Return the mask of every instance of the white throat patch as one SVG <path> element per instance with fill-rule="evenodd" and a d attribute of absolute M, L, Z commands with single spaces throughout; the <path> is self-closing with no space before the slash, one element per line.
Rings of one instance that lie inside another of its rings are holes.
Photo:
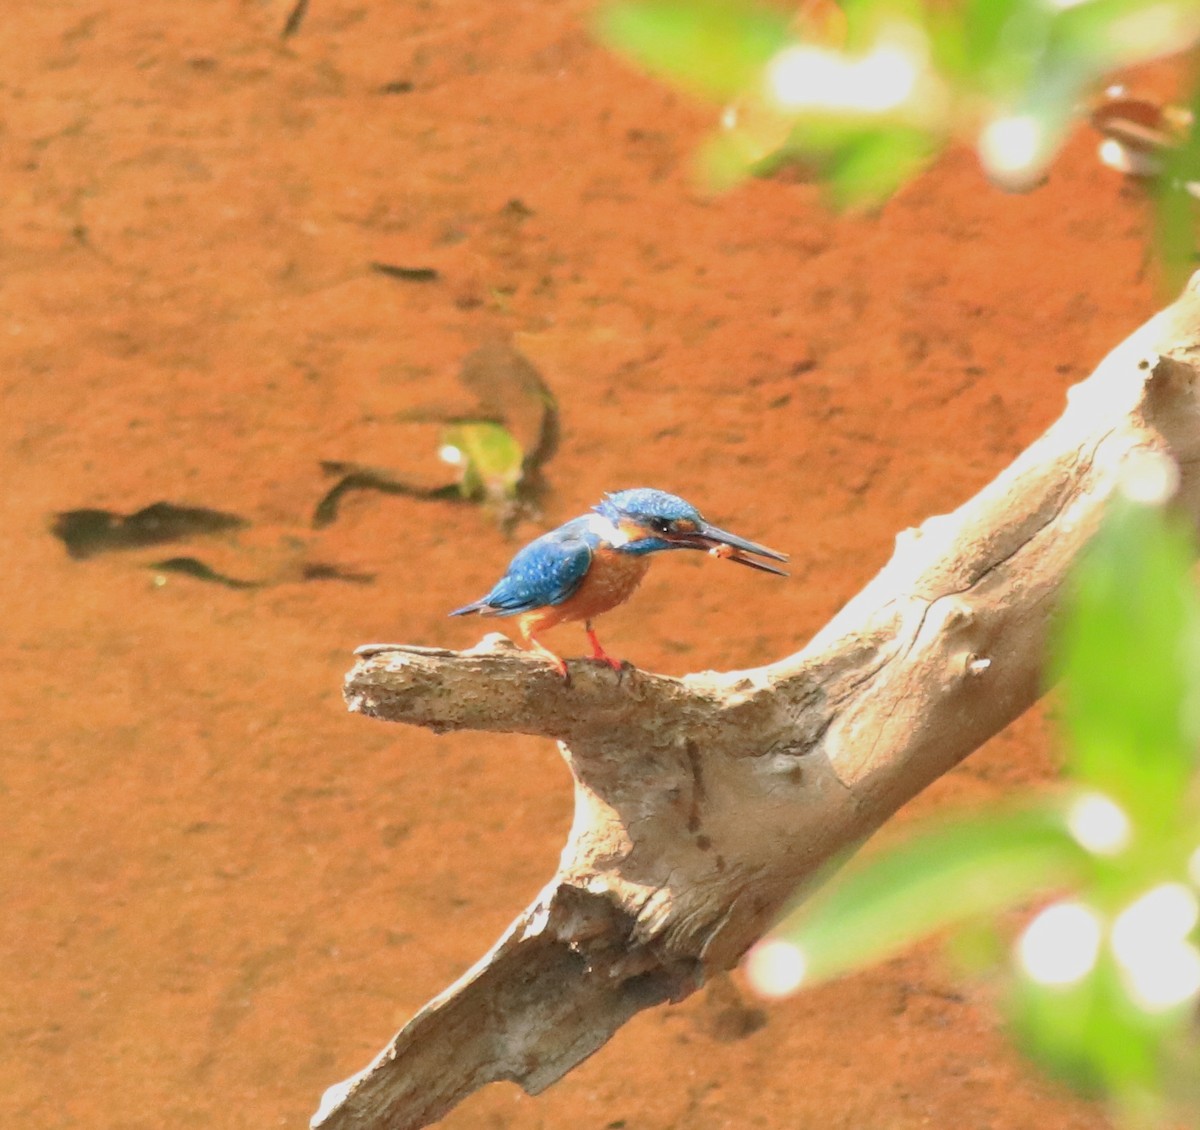
<path fill-rule="evenodd" d="M 614 547 L 620 547 L 629 543 L 631 539 L 617 524 L 603 514 L 594 512 L 589 515 L 588 526 L 589 531 Z"/>

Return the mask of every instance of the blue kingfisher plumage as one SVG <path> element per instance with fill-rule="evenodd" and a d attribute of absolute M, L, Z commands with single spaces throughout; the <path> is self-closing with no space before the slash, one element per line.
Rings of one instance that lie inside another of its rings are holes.
<path fill-rule="evenodd" d="M 486 596 L 452 612 L 452 616 L 470 615 L 516 617 L 517 633 L 523 646 L 549 658 L 564 677 L 568 674 L 565 661 L 539 641 L 538 634 L 566 621 L 583 621 L 595 658 L 619 670 L 623 665 L 603 650 L 592 627 L 593 618 L 627 601 L 643 578 L 653 553 L 678 549 L 702 550 L 731 561 L 785 577 L 786 571 L 768 562 L 787 562 L 787 555 L 746 540 L 707 523 L 697 509 L 680 497 L 652 488 L 635 488 L 607 495 L 593 510 L 535 539 L 516 554 L 505 573 Z"/>

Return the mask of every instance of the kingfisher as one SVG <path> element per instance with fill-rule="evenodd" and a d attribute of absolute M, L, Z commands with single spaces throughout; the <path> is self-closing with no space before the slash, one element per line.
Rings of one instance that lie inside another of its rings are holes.
<path fill-rule="evenodd" d="M 604 651 L 593 628 L 593 618 L 627 601 L 647 573 L 652 553 L 681 549 L 701 550 L 721 558 L 784 577 L 788 572 L 769 562 L 788 562 L 788 555 L 749 541 L 709 524 L 696 508 L 678 496 L 652 488 L 632 488 L 609 494 L 594 509 L 535 539 L 516 554 L 503 576 L 484 597 L 451 612 L 450 616 L 516 617 L 516 632 L 522 645 L 550 660 L 564 678 L 570 678 L 565 660 L 540 642 L 538 635 L 561 623 L 583 621 L 592 650 L 591 657 L 621 672 L 624 665 Z"/>

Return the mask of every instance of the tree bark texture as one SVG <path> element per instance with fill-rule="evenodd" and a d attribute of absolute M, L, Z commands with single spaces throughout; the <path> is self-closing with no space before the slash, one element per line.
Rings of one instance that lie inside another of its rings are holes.
<path fill-rule="evenodd" d="M 537 1094 L 601 1046 L 639 1009 L 688 996 L 708 975 L 731 968 L 821 867 L 867 838 L 903 804 L 1027 709 L 1041 693 L 1046 635 L 1064 578 L 1101 518 L 1106 501 L 1141 452 L 1168 454 L 1180 468 L 1179 505 L 1200 518 L 1200 273 L 1178 301 L 1137 330 L 1070 392 L 1064 414 L 996 479 L 956 510 L 899 534 L 891 561 L 801 652 L 763 668 L 676 678 L 574 661 L 568 686 L 548 664 L 493 635 L 466 652 L 397 645 L 364 648 L 345 685 L 351 711 L 433 729 L 524 733 L 556 738 L 575 779 L 575 816 L 556 876 L 477 965 L 418 1013 L 366 1069 L 328 1090 L 312 1123 L 326 1130 L 411 1130 L 431 1123 L 484 1083 L 508 1079 Z"/>

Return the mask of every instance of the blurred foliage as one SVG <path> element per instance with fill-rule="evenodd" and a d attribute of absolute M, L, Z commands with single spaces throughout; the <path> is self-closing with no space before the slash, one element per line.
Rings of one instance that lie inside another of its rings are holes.
<path fill-rule="evenodd" d="M 974 145 L 990 178 L 1002 187 L 1025 190 L 1038 184 L 1072 126 L 1105 81 L 1127 67 L 1186 51 L 1200 41 L 1200 0 L 965 0 L 950 4 L 921 0 L 803 0 L 795 10 L 747 0 L 612 0 L 598 16 L 598 34 L 612 49 L 687 90 L 724 103 L 720 127 L 703 148 L 698 162 L 708 187 L 724 188 L 793 160 L 812 168 L 837 206 L 878 203 L 915 175 L 952 140 Z M 1192 223 L 1187 184 L 1200 180 L 1200 141 L 1193 126 L 1183 147 L 1168 157 L 1159 195 L 1159 241 L 1173 270 L 1190 260 Z"/>
<path fill-rule="evenodd" d="M 447 426 L 442 433 L 442 457 L 460 468 L 459 489 L 463 498 L 470 500 L 488 499 L 499 502 L 515 499 L 522 480 L 525 453 L 513 435 L 501 424 L 491 420 L 461 422 Z"/>
<path fill-rule="evenodd" d="M 790 19 L 779 10 L 703 0 L 700 4 L 687 0 L 661 0 L 657 3 L 618 3 L 601 11 L 601 31 L 608 43 L 625 49 L 647 68 L 700 95 L 721 100 L 733 98 L 753 83 L 790 37 Z"/>
<path fill-rule="evenodd" d="M 1063 685 L 1061 716 L 1067 750 L 1066 783 L 931 827 L 865 861 L 856 861 L 787 920 L 750 960 L 750 977 L 766 991 L 780 993 L 877 961 L 932 933 L 955 931 L 953 953 L 999 984 L 1014 1033 L 1039 1064 L 1087 1094 L 1108 1097 L 1117 1116 L 1135 1125 L 1161 1124 L 1182 1114 L 1200 1118 L 1200 1050 L 1196 1021 L 1200 990 L 1200 765 L 1200 600 L 1190 571 L 1195 555 L 1190 528 L 1158 508 L 1121 498 L 1113 503 L 1105 522 L 1074 573 L 1058 633 L 1055 666 Z M 1013 911 L 1037 899 L 1051 901 L 1030 919 Z"/>
<path fill-rule="evenodd" d="M 1192 93 L 1187 132 L 1181 143 L 1168 154 L 1164 169 L 1158 179 L 1156 218 L 1156 242 L 1160 257 L 1165 265 L 1168 284 L 1176 289 L 1183 285 L 1194 266 L 1194 211 L 1197 189 L 1200 184 L 1200 80 Z"/>

